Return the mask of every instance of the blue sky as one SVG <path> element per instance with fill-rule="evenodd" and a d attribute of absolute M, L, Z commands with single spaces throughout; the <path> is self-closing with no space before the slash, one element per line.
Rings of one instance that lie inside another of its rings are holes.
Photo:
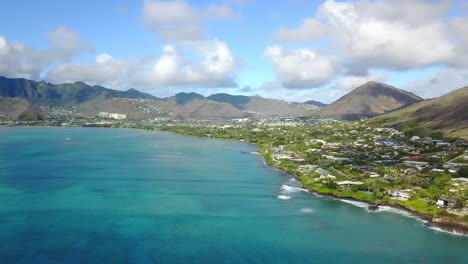
<path fill-rule="evenodd" d="M 386 0 L 327 1 L 303 0 L 270 1 L 262 0 L 176 1 L 58 1 L 54 0 L 32 1 L 3 1 L 0 34 L 0 75 L 46 80 L 54 83 L 80 81 L 124 90 L 133 87 L 161 96 L 168 96 L 180 91 L 195 91 L 206 95 L 217 92 L 254 94 L 293 101 L 317 100 L 329 103 L 369 80 L 381 81 L 416 93 L 427 98 L 440 95 L 468 84 L 468 21 L 466 1 Z"/>

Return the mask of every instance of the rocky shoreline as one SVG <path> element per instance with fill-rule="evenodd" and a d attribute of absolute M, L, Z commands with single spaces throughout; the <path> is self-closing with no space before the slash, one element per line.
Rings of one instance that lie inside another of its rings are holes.
<path fill-rule="evenodd" d="M 415 217 L 424 221 L 424 225 L 430 228 L 436 229 L 457 235 L 463 235 L 468 236 L 468 223 L 454 221 L 454 219 L 446 217 L 435 217 L 432 215 L 419 212 L 407 207 L 400 205 L 396 203 L 388 202 L 373 203 L 365 200 L 361 200 L 354 197 L 348 197 L 335 195 L 335 194 L 319 192 L 311 188 L 307 188 L 308 191 L 318 196 L 333 199 L 341 199 L 360 202 L 367 203 L 369 211 L 377 211 L 384 206 L 389 207 L 406 212 L 410 214 Z"/>

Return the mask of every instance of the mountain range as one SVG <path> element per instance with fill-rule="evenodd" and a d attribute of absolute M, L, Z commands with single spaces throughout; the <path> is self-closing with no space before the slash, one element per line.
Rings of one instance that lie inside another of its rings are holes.
<path fill-rule="evenodd" d="M 229 118 L 291 116 L 309 116 L 351 120 L 372 117 L 372 121 L 381 125 L 424 130 L 428 133 L 432 131 L 440 132 L 447 136 L 468 138 L 468 86 L 435 99 L 425 100 L 414 94 L 383 83 L 375 82 L 368 82 L 360 86 L 329 105 L 314 101 L 307 101 L 303 104 L 255 96 L 233 95 L 223 93 L 218 93 L 206 97 L 200 94 L 182 92 L 168 98 L 161 98 L 133 89 L 125 91 L 112 90 L 101 86 L 92 86 L 82 82 L 54 84 L 23 79 L 11 79 L 0 76 L 0 115 L 9 119 L 20 119 L 33 120 L 44 119 L 62 114 L 67 115 L 95 116 L 100 112 L 110 112 L 126 114 L 131 119 L 152 119 L 160 117 L 181 118 Z"/>
<path fill-rule="evenodd" d="M 254 116 L 304 116 L 317 115 L 320 107 L 314 105 L 298 103 L 290 103 L 285 101 L 265 98 L 258 96 L 240 96 L 225 94 L 214 94 L 208 97 L 195 93 L 179 93 L 171 97 L 162 99 L 135 89 L 124 91 L 113 90 L 100 86 L 92 86 L 83 82 L 67 83 L 58 85 L 24 79 L 11 79 L 0 76 L 0 96 L 2 104 L 0 108 L 0 114 L 12 119 L 18 119 L 26 114 L 33 115 L 40 119 L 46 117 L 51 109 L 71 108 L 85 116 L 95 116 L 100 112 L 106 112 L 125 113 L 130 119 L 151 119 L 159 117 L 188 118 L 232 118 Z"/>

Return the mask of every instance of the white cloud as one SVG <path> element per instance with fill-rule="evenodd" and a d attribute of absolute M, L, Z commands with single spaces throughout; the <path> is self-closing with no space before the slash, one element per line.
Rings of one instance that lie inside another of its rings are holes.
<path fill-rule="evenodd" d="M 144 65 L 147 61 L 145 58 L 139 60 L 129 59 L 116 59 L 108 54 L 104 53 L 97 56 L 94 63 L 90 64 L 61 64 L 57 65 L 48 72 L 45 77 L 46 80 L 53 83 L 59 83 L 81 81 L 94 85 L 96 84 L 110 86 L 113 88 L 128 88 L 132 76 L 143 69 Z"/>
<path fill-rule="evenodd" d="M 48 34 L 48 39 L 51 47 L 44 50 L 39 50 L 17 41 L 10 42 L 4 37 L 0 35 L 0 75 L 11 77 L 21 77 L 33 79 L 39 79 L 42 72 L 48 67 L 57 62 L 68 62 L 80 54 L 94 51 L 93 46 L 89 43 L 83 40 L 77 33 L 70 31 L 63 27 L 61 27 Z"/>
<path fill-rule="evenodd" d="M 48 33 L 48 39 L 51 44 L 51 50 L 50 55 L 55 56 L 55 59 L 65 61 L 70 61 L 78 55 L 84 52 L 94 52 L 94 46 L 88 42 L 83 40 L 77 33 L 70 31 L 64 27 L 60 27 L 55 30 Z"/>
<path fill-rule="evenodd" d="M 274 36 L 276 40 L 283 42 L 291 42 L 314 41 L 325 36 L 324 27 L 329 31 L 332 48 L 336 53 L 342 55 L 341 59 L 351 72 L 365 74 L 368 69 L 379 68 L 402 70 L 438 65 L 444 65 L 460 67 L 468 66 L 468 20 L 464 17 L 454 17 L 449 15 L 452 7 L 452 1 L 448 0 L 435 1 L 421 0 L 386 0 L 372 1 L 368 0 L 346 1 L 328 0 L 318 8 L 317 16 L 304 19 L 302 24 L 296 29 L 289 29 L 283 28 L 276 32 Z"/>
<path fill-rule="evenodd" d="M 212 5 L 203 10 L 197 8 L 184 1 L 147 1 L 144 2 L 142 21 L 145 23 L 149 30 L 160 34 L 162 39 L 166 41 L 189 41 L 203 39 L 203 30 L 202 23 L 208 19 L 225 19 L 234 15 L 232 11 L 227 5 Z"/>
<path fill-rule="evenodd" d="M 176 47 L 172 45 L 166 45 L 164 48 L 164 54 L 154 62 L 152 68 L 133 79 L 138 83 L 150 87 L 179 86 L 223 87 L 233 87 L 237 86 L 233 80 L 233 73 L 238 69 L 238 64 L 233 54 L 226 43 L 219 41 L 201 41 L 187 44 L 186 48 L 188 48 L 203 58 L 198 62 L 190 61 L 183 57 Z"/>
<path fill-rule="evenodd" d="M 303 20 L 301 25 L 297 29 L 280 28 L 273 36 L 274 40 L 285 43 L 299 42 L 308 41 L 312 41 L 316 40 L 321 39 L 327 36 L 327 30 L 326 26 L 315 19 L 311 18 L 308 18 Z"/>
<path fill-rule="evenodd" d="M 230 7 L 229 7 L 226 5 L 221 5 L 213 4 L 208 7 L 204 13 L 204 16 L 208 19 L 212 19 L 210 18 L 217 19 L 226 19 L 234 16 L 234 14 Z"/>
<path fill-rule="evenodd" d="M 401 70 L 439 64 L 450 63 L 455 57 L 455 45 L 446 34 L 446 25 L 442 19 L 442 15 L 446 12 L 445 5 L 434 4 L 429 1 L 416 0 L 412 1 L 399 0 L 395 1 L 383 0 L 374 2 L 368 1 L 346 2 L 337 2 L 329 0 L 320 7 L 320 15 L 326 19 L 331 24 L 333 39 L 338 47 L 343 50 L 352 64 L 359 64 L 368 67 L 390 68 Z"/>
<path fill-rule="evenodd" d="M 433 74 L 426 79 L 421 79 L 413 81 L 407 84 L 403 89 L 413 92 L 425 98 L 432 98 L 440 96 L 445 94 L 451 91 L 464 87 L 468 85 L 468 69 L 463 69 L 447 68 Z"/>
<path fill-rule="evenodd" d="M 337 58 L 333 56 L 325 55 L 309 49 L 285 50 L 279 46 L 268 46 L 264 52 L 264 56 L 271 60 L 274 66 L 274 70 L 277 77 L 282 83 L 284 87 L 289 88 L 303 89 L 308 88 L 315 88 L 328 82 L 339 73 L 339 64 Z"/>

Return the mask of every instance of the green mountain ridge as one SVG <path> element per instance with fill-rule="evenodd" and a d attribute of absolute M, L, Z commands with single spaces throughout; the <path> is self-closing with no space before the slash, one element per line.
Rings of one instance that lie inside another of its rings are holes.
<path fill-rule="evenodd" d="M 448 137 L 459 137 L 468 140 L 468 86 L 467 86 L 434 99 L 422 101 L 412 105 L 399 109 L 390 112 L 372 119 L 372 121 L 380 125 L 397 127 L 415 134 L 428 135 L 439 132 Z"/>

